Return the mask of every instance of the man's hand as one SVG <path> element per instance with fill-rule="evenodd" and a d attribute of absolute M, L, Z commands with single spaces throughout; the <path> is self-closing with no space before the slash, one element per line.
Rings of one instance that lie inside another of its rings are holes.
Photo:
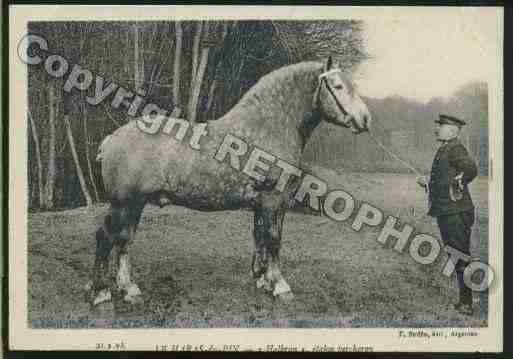
<path fill-rule="evenodd" d="M 424 176 L 420 176 L 416 178 L 416 180 L 417 184 L 423 188 L 427 188 L 427 178 Z"/>
<path fill-rule="evenodd" d="M 454 177 L 454 181 L 456 182 L 457 186 L 460 190 L 463 190 L 463 181 L 462 183 L 463 176 L 463 172 L 458 175 Z"/>

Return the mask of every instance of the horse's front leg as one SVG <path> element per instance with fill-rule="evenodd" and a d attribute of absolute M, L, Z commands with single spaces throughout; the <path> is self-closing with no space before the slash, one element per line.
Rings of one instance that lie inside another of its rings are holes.
<path fill-rule="evenodd" d="M 276 208 L 271 208 L 264 206 L 260 206 L 255 209 L 254 226 L 255 253 L 253 257 L 252 269 L 253 275 L 256 279 L 256 286 L 265 290 L 273 293 L 273 296 L 281 300 L 288 301 L 292 299 L 293 295 L 290 287 L 283 277 L 280 270 L 279 255 L 281 244 L 281 238 L 285 209 L 283 206 Z"/>
<path fill-rule="evenodd" d="M 114 235 L 109 231 L 108 224 L 110 220 L 110 214 L 106 218 L 106 223 L 99 228 L 96 233 L 96 243 L 97 241 L 92 281 L 86 285 L 86 290 L 90 290 L 91 302 L 94 306 L 100 303 L 111 300 L 110 282 L 109 259 L 114 243 Z"/>

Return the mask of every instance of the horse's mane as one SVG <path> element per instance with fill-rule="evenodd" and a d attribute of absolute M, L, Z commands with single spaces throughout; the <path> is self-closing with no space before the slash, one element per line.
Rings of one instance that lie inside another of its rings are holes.
<path fill-rule="evenodd" d="M 273 71 L 260 78 L 256 84 L 246 92 L 241 99 L 223 118 L 230 118 L 239 117 L 242 112 L 247 117 L 260 117 L 267 112 L 272 112 L 274 118 L 285 118 L 295 114 L 297 110 L 303 110 L 306 103 L 310 104 L 313 100 L 313 96 L 318 85 L 318 76 L 323 72 L 324 64 L 320 62 L 311 61 L 292 64 Z M 350 79 L 343 74 L 343 76 L 350 92 L 354 91 L 353 85 Z"/>
<path fill-rule="evenodd" d="M 261 100 L 266 98 L 272 96 L 273 89 L 277 89 L 286 94 L 292 93 L 295 89 L 305 87 L 306 84 L 311 84 L 321 72 L 322 68 L 322 63 L 314 62 L 303 62 L 283 67 L 273 71 L 263 76 L 241 99 L 239 103 L 243 104 L 250 101 L 255 97 Z"/>
<path fill-rule="evenodd" d="M 317 77 L 322 72 L 323 64 L 319 62 L 303 62 L 283 67 L 273 71 L 260 78 L 256 84 L 245 93 L 241 99 L 223 118 L 227 117 L 238 116 L 242 112 L 247 116 L 252 114 L 256 115 L 268 111 L 273 111 L 274 117 L 282 117 L 280 113 L 276 113 L 277 110 L 288 111 L 286 115 L 294 111 L 295 106 L 304 106 L 303 99 L 299 95 L 304 94 L 311 101 L 317 85 Z"/>

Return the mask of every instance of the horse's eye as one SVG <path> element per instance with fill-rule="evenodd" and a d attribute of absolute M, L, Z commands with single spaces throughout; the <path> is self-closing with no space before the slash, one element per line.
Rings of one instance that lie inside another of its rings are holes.
<path fill-rule="evenodd" d="M 341 84 L 337 84 L 334 86 L 336 88 L 334 89 L 341 90 L 345 87 Z"/>

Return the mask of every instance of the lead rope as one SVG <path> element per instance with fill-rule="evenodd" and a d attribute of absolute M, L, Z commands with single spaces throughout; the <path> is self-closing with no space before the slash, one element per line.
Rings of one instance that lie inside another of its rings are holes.
<path fill-rule="evenodd" d="M 390 150 L 383 145 L 370 131 L 368 131 L 369 135 L 374 142 L 382 149 L 393 158 L 409 169 L 413 172 L 418 176 L 423 176 L 419 171 L 410 164 L 398 156 Z M 319 83 L 314 95 L 314 107 L 318 106 L 320 88 L 324 79 L 329 75 L 336 72 L 341 72 L 341 69 L 331 69 L 333 70 L 326 71 L 322 73 L 318 76 Z M 333 93 L 327 82 L 326 83 L 326 87 L 334 99 L 337 105 L 342 112 L 346 115 L 347 113 L 343 107 L 339 102 L 337 98 Z M 415 206 L 410 206 L 410 211 L 413 217 L 415 217 Z M 399 217 L 400 209 L 396 216 Z M 427 187 L 426 190 L 427 193 Z"/>
<path fill-rule="evenodd" d="M 384 151 L 393 158 L 404 166 L 409 169 L 415 174 L 420 177 L 420 176 L 424 175 L 410 164 L 401 158 L 390 150 L 377 139 L 372 132 L 368 131 L 368 133 L 371 139 Z M 416 217 L 415 210 L 415 206 L 410 206 L 410 211 L 413 217 Z M 399 217 L 400 212 L 400 210 L 396 216 Z"/>
<path fill-rule="evenodd" d="M 413 172 L 418 176 L 423 176 L 420 172 L 407 162 L 398 156 L 387 148 L 369 131 L 369 135 L 374 142 L 388 154 Z"/>

